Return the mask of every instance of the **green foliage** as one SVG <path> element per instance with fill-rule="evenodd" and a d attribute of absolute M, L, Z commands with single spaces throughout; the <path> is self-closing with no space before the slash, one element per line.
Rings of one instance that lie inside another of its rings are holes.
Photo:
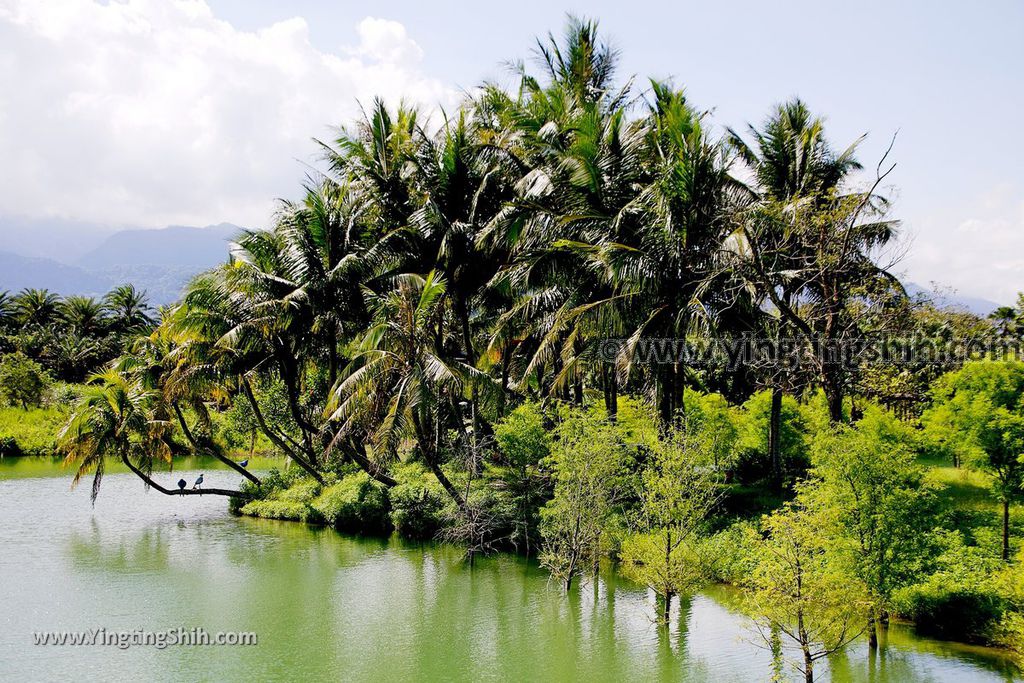
<path fill-rule="evenodd" d="M 738 445 L 740 416 L 738 410 L 730 405 L 723 395 L 715 393 L 703 393 L 692 391 L 685 394 L 685 427 L 688 434 L 700 433 L 701 447 L 709 457 L 709 465 L 721 470 L 733 469 L 737 452 L 742 448 Z"/>
<path fill-rule="evenodd" d="M 525 402 L 512 411 L 507 417 L 497 423 L 494 428 L 495 438 L 502 455 L 512 466 L 521 468 L 536 465 L 549 455 L 551 447 L 551 435 L 545 423 L 546 419 L 539 405 L 534 402 Z"/>
<path fill-rule="evenodd" d="M 741 482 L 752 482 L 767 478 L 770 474 L 768 438 L 771 407 L 771 390 L 765 390 L 756 393 L 743 404 L 742 410 L 736 419 L 737 425 L 735 446 L 737 477 Z M 792 477 L 805 471 L 809 463 L 809 432 L 804 413 L 812 410 L 800 405 L 793 397 L 784 394 L 782 402 L 782 412 L 780 436 L 780 455 L 783 472 Z M 828 423 L 826 411 L 824 425 Z"/>
<path fill-rule="evenodd" d="M 408 465 L 399 469 L 399 484 L 390 490 L 391 509 L 391 521 L 397 533 L 404 538 L 412 540 L 424 540 L 433 538 L 442 527 L 447 498 L 442 488 L 420 465 Z"/>
<path fill-rule="evenodd" d="M 229 408 L 221 413 L 214 413 L 214 422 L 220 426 L 219 433 L 224 442 L 230 449 L 252 453 L 256 450 L 273 450 L 273 445 L 261 430 L 250 402 L 240 394 L 234 397 Z M 264 417 L 270 424 L 287 427 L 291 422 L 286 391 L 282 382 L 269 379 L 255 383 L 254 393 Z"/>
<path fill-rule="evenodd" d="M 1002 559 L 1009 559 L 1009 508 L 1012 501 L 1020 498 L 1024 484 L 1024 463 L 1020 460 L 1024 449 L 1024 362 L 1013 360 L 982 360 L 965 363 L 961 369 L 941 377 L 933 389 L 933 405 L 922 416 L 926 439 L 937 449 L 951 453 L 956 464 L 961 461 L 992 474 L 993 493 L 1003 504 L 1004 527 Z"/>
<path fill-rule="evenodd" d="M 597 560 L 602 533 L 629 485 L 628 473 L 633 461 L 629 447 L 623 443 L 615 427 L 593 413 L 575 409 L 566 411 L 555 431 L 555 441 L 546 464 L 553 472 L 554 496 L 541 510 L 540 531 L 544 542 L 539 560 L 568 588 L 574 578 Z"/>
<path fill-rule="evenodd" d="M 13 353 L 0 357 L 0 397 L 10 405 L 19 405 L 26 410 L 31 406 L 40 406 L 45 392 L 51 381 L 42 366 L 20 353 Z"/>
<path fill-rule="evenodd" d="M 944 638 L 975 642 L 983 642 L 989 638 L 1004 609 L 1005 602 L 995 581 L 996 574 L 1002 566 L 997 550 L 967 544 L 960 532 L 941 532 L 935 536 L 941 548 L 934 571 L 921 582 L 899 589 L 894 593 L 893 611 L 900 616 L 913 620 L 921 632 Z"/>
<path fill-rule="evenodd" d="M 7 441 L 9 445 L 5 455 L 53 456 L 57 451 L 57 443 L 58 435 L 67 417 L 66 411 L 53 407 L 24 409 L 9 407 L 0 407 L 0 441 Z"/>
<path fill-rule="evenodd" d="M 707 581 L 711 573 L 709 560 L 703 554 L 707 520 L 722 494 L 722 478 L 720 471 L 722 439 L 732 437 L 731 422 L 724 406 L 701 397 L 693 402 L 694 412 L 689 413 L 682 429 L 672 431 L 658 440 L 645 463 L 639 479 L 637 496 L 639 503 L 631 533 L 623 541 L 621 549 L 622 569 L 628 577 L 651 588 L 664 602 L 663 618 L 668 619 L 672 596 L 691 594 Z"/>
<path fill-rule="evenodd" d="M 307 503 L 291 500 L 266 499 L 250 501 L 241 507 L 241 513 L 247 515 L 269 519 L 300 521 L 319 522 L 320 520 L 315 511 Z"/>
<path fill-rule="evenodd" d="M 339 482 L 323 489 L 311 503 L 311 507 L 319 513 L 327 523 L 339 530 L 356 533 L 377 534 L 384 533 L 390 529 L 390 503 L 387 490 L 379 484 L 371 480 L 367 474 L 361 472 L 343 477 Z"/>
<path fill-rule="evenodd" d="M 821 524 L 815 512 L 797 504 L 786 506 L 763 520 L 763 534 L 753 534 L 750 541 L 754 549 L 754 566 L 745 583 L 748 590 L 747 607 L 766 642 L 770 642 L 774 634 L 780 634 L 795 646 L 800 656 L 793 665 L 811 680 L 814 662 L 838 650 L 858 635 L 866 621 L 868 598 L 857 582 L 851 582 L 820 532 Z"/>
<path fill-rule="evenodd" d="M 822 537 L 835 544 L 833 550 L 846 558 L 849 573 L 860 580 L 871 599 L 873 613 L 879 615 L 890 608 L 893 591 L 913 582 L 928 565 L 932 552 L 930 529 L 936 518 L 935 488 L 926 482 L 923 470 L 910 447 L 914 443 L 911 430 L 882 408 L 869 406 L 861 420 L 853 427 L 841 426 L 815 436 L 813 447 L 811 479 L 800 487 L 800 500 L 815 511 L 820 521 Z"/>

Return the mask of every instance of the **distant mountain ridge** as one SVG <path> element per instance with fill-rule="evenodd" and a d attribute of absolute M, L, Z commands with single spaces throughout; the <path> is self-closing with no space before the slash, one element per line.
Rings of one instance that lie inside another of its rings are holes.
<path fill-rule="evenodd" d="M 171 226 L 161 229 L 150 230 L 138 229 L 124 230 L 111 235 L 77 260 L 76 265 L 92 270 L 115 267 L 144 265 L 203 270 L 224 261 L 228 252 L 228 242 L 241 228 L 228 222 L 201 228 L 182 226 Z"/>
<path fill-rule="evenodd" d="M 177 300 L 188 281 L 196 274 L 225 261 L 228 256 L 228 241 L 243 228 L 226 222 L 204 227 L 175 226 L 159 229 L 126 229 L 113 232 L 90 224 L 41 222 L 37 227 L 24 218 L 11 221 L 0 219 L 0 291 L 18 291 L 25 288 L 48 289 L 66 296 L 74 294 L 100 296 L 119 284 L 130 283 L 147 293 L 153 305 L 167 305 Z M 73 234 L 76 225 L 88 232 L 64 243 L 65 234 Z M 54 234 L 47 237 L 45 232 L 52 227 Z"/>
<path fill-rule="evenodd" d="M 993 301 L 983 298 L 960 295 L 954 291 L 943 292 L 930 288 L 923 287 L 915 283 L 909 282 L 904 284 L 907 293 L 912 297 L 924 298 L 941 308 L 951 308 L 962 309 L 979 316 L 985 317 L 1001 305 Z"/>
<path fill-rule="evenodd" d="M 79 294 L 91 296 L 100 296 L 114 286 L 111 280 L 102 275 L 89 272 L 79 267 L 65 264 L 47 258 L 24 256 L 8 252 L 0 252 L 0 291 L 16 292 L 26 288 L 46 289 L 63 294 Z"/>

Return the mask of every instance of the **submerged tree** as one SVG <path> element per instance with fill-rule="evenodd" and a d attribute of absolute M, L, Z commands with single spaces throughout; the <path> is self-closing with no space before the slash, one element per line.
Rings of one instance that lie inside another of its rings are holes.
<path fill-rule="evenodd" d="M 701 544 L 704 528 L 712 511 L 722 494 L 722 478 L 714 463 L 716 444 L 714 427 L 694 421 L 689 424 L 660 438 L 653 447 L 638 482 L 639 510 L 634 531 L 623 540 L 621 553 L 624 573 L 654 591 L 661 603 L 661 619 L 666 625 L 669 621 L 673 597 L 695 593 L 708 580 L 710 563 Z"/>
<path fill-rule="evenodd" d="M 797 651 L 792 663 L 808 683 L 813 683 L 815 662 L 839 650 L 861 633 L 865 622 L 867 598 L 857 583 L 851 583 L 830 551 L 820 532 L 821 522 L 812 511 L 798 504 L 790 504 L 763 520 L 765 536 L 752 539 L 756 552 L 754 568 L 747 580 L 748 604 L 756 629 L 770 648 L 781 635 L 783 652 L 789 647 Z"/>
<path fill-rule="evenodd" d="M 812 478 L 800 488 L 800 500 L 819 514 L 822 525 L 818 532 L 833 543 L 834 552 L 846 558 L 848 572 L 861 582 L 869 599 L 867 631 L 871 648 L 877 646 L 877 621 L 886 621 L 894 590 L 914 582 L 931 557 L 931 539 L 928 531 L 935 514 L 933 487 L 926 483 L 923 468 L 916 463 L 916 454 L 906 446 L 913 440 L 907 428 L 890 415 L 877 408 L 871 408 L 855 427 L 845 427 L 818 435 L 814 445 Z"/>
<path fill-rule="evenodd" d="M 555 475 L 554 497 L 541 509 L 541 531 L 543 542 L 540 557 L 541 562 L 569 591 L 575 577 L 592 567 L 599 556 L 602 535 L 617 503 L 626 492 L 627 453 L 613 425 L 589 412 L 576 409 L 569 411 L 555 430 L 555 442 L 551 448 L 550 465 Z"/>

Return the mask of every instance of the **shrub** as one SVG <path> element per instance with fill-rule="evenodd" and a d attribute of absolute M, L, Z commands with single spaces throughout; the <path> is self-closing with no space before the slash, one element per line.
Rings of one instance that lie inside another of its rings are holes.
<path fill-rule="evenodd" d="M 923 582 L 895 591 L 893 598 L 894 611 L 899 615 L 912 620 L 920 632 L 937 637 L 972 642 L 984 642 L 989 640 L 1007 605 L 993 579 L 1002 564 L 996 554 L 979 546 L 967 545 L 961 532 L 939 532 L 936 537 L 944 549 L 938 560 L 938 569 Z"/>
<path fill-rule="evenodd" d="M 397 533 L 404 538 L 412 540 L 426 540 L 434 537 L 442 525 L 444 517 L 444 509 L 448 501 L 447 495 L 436 481 L 431 477 L 427 477 L 425 470 L 418 466 L 399 473 L 400 483 L 390 490 L 391 510 L 391 521 Z"/>
<path fill-rule="evenodd" d="M 535 464 L 550 454 L 551 439 L 549 431 L 545 428 L 545 418 L 538 404 L 533 402 L 526 402 L 518 407 L 504 419 L 495 425 L 495 438 L 501 452 L 507 461 L 514 466 L 523 467 Z"/>
<path fill-rule="evenodd" d="M 7 455 L 27 455 L 52 456 L 56 451 L 57 436 L 66 420 L 65 412 L 52 408 L 31 408 L 26 411 L 20 408 L 0 407 L 0 440 L 10 439 L 16 443 L 16 451 L 3 453 Z"/>
<path fill-rule="evenodd" d="M 316 522 L 318 516 L 309 506 L 304 503 L 286 500 L 255 500 L 247 503 L 241 509 L 242 514 L 271 519 Z"/>
<path fill-rule="evenodd" d="M 310 504 L 323 518 L 329 524 L 342 531 L 361 533 L 386 533 L 390 528 L 390 503 L 387 490 L 375 482 L 365 473 L 359 473 L 346 476 L 339 482 L 323 489 L 319 496 Z"/>
<path fill-rule="evenodd" d="M 0 361 L 0 395 L 9 405 L 20 405 L 23 409 L 27 410 L 29 406 L 39 406 L 45 391 L 51 381 L 42 366 L 19 352 L 4 356 Z"/>
<path fill-rule="evenodd" d="M 23 454 L 14 437 L 4 437 L 0 437 L 0 458 L 5 457 L 10 457 L 19 456 Z"/>

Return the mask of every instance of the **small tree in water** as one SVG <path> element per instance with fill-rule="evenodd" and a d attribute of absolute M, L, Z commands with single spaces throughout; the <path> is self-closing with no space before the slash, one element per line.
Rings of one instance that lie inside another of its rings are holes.
<path fill-rule="evenodd" d="M 687 424 L 687 430 L 670 433 L 656 444 L 648 465 L 640 477 L 638 494 L 640 506 L 633 533 L 624 540 L 622 548 L 623 571 L 628 577 L 653 589 L 661 604 L 661 620 L 668 624 L 673 596 L 692 594 L 708 580 L 708 565 L 701 553 L 701 530 L 721 494 L 721 477 L 714 463 L 716 456 L 716 431 L 696 424 Z"/>
<path fill-rule="evenodd" d="M 755 566 L 748 579 L 748 606 L 756 628 L 768 647 L 779 652 L 778 638 L 782 639 L 781 652 L 797 654 L 790 661 L 808 683 L 813 683 L 815 662 L 839 650 L 860 634 L 865 623 L 867 598 L 858 582 L 850 580 L 835 562 L 820 531 L 821 520 L 809 509 L 798 504 L 792 504 L 766 518 L 763 524 L 764 536 L 756 535 L 752 540 L 756 549 Z"/>
<path fill-rule="evenodd" d="M 549 463 L 554 471 L 555 486 L 553 497 L 541 511 L 540 529 L 543 540 L 540 561 L 569 591 L 574 577 L 582 573 L 599 552 L 602 533 L 616 503 L 625 489 L 623 473 L 626 450 L 612 424 L 592 413 L 573 409 L 556 429 L 556 440 L 552 447 Z"/>
<path fill-rule="evenodd" d="M 820 513 L 823 522 L 820 532 L 831 539 L 848 564 L 850 574 L 862 582 L 871 600 L 868 627 L 869 645 L 877 647 L 876 621 L 885 622 L 894 590 L 911 583 L 918 577 L 931 556 L 932 536 L 928 531 L 934 519 L 934 486 L 926 482 L 923 469 L 917 464 L 915 454 L 905 445 L 913 439 L 908 428 L 882 409 L 872 406 L 854 428 L 844 426 L 821 434 L 814 442 L 812 480 L 801 488 L 801 499 Z"/>

